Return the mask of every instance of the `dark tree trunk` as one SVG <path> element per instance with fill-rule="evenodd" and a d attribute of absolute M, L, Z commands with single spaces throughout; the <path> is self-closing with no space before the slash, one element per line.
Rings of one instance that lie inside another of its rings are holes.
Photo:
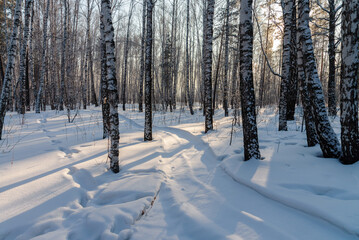
<path fill-rule="evenodd" d="M 359 160 L 358 127 L 358 93 L 359 61 L 359 5 L 358 1 L 344 0 L 343 2 L 342 25 L 342 48 L 341 82 L 340 86 L 341 94 L 341 102 L 340 106 L 341 112 L 341 134 L 342 152 L 340 160 L 343 164 L 353 164 Z"/>
<path fill-rule="evenodd" d="M 260 155 L 258 139 L 255 108 L 255 98 L 253 80 L 252 64 L 253 56 L 253 33 L 252 10 L 252 0 L 241 0 L 240 17 L 240 36 L 241 40 L 240 45 L 240 86 L 242 111 L 243 133 L 244 157 L 245 162 L 253 158 L 260 159 Z"/>
<path fill-rule="evenodd" d="M 204 75 L 204 101 L 205 123 L 205 133 L 213 129 L 213 119 L 212 96 L 212 63 L 213 41 L 213 24 L 214 10 L 215 0 L 207 0 L 207 5 L 205 26 L 204 41 L 203 67 Z"/>
<path fill-rule="evenodd" d="M 25 80 L 26 71 L 25 73 L 26 67 L 26 55 L 28 42 L 29 32 L 30 19 L 32 4 L 32 0 L 27 0 L 25 4 L 25 21 L 23 35 L 20 54 L 20 71 L 19 75 L 20 91 L 20 112 L 21 114 L 25 114 L 26 93 Z"/>
<path fill-rule="evenodd" d="M 0 56 L 0 89 L 1 91 L 4 77 L 3 63 L 1 55 Z"/>
<path fill-rule="evenodd" d="M 146 45 L 145 68 L 145 116 L 144 137 L 144 141 L 152 141 L 152 73 L 152 20 L 153 0 L 147 0 L 147 28 Z"/>
<path fill-rule="evenodd" d="M 290 32 L 291 30 L 290 49 L 290 68 L 291 66 L 290 74 L 291 74 L 289 82 L 287 101 L 287 108 L 286 119 L 289 120 L 294 120 L 295 108 L 296 103 L 298 95 L 297 62 L 297 47 L 296 49 L 297 43 L 297 35 L 296 37 L 297 30 L 296 21 L 297 17 L 296 10 L 296 0 L 292 0 L 293 4 L 293 8 L 291 12 L 291 25 Z"/>
<path fill-rule="evenodd" d="M 231 1 L 227 0 L 226 13 L 226 17 L 225 36 L 225 69 L 223 85 L 223 107 L 225 115 L 226 118 L 228 115 L 228 81 L 229 61 L 229 16 L 229 12 L 230 2 Z"/>
<path fill-rule="evenodd" d="M 190 70 L 189 72 L 190 65 L 189 46 L 188 47 L 189 37 L 189 21 L 190 15 L 189 17 L 190 11 L 189 12 L 190 6 L 190 2 L 191 1 L 187 0 L 187 10 L 186 29 L 186 92 L 188 101 L 188 105 L 190 110 L 191 115 L 195 114 L 194 113 L 193 108 L 193 102 L 192 97 L 190 93 Z"/>
<path fill-rule="evenodd" d="M 66 62 L 66 56 L 67 36 L 67 1 L 65 0 L 63 2 L 64 6 L 64 10 L 63 27 L 63 37 L 62 41 L 61 58 L 61 74 L 60 87 L 59 106 L 59 111 L 63 111 L 64 109 L 64 105 L 65 87 L 65 83 L 66 73 L 65 68 Z"/>
<path fill-rule="evenodd" d="M 284 27 L 283 49 L 282 74 L 282 78 L 280 90 L 279 115 L 279 131 L 287 131 L 287 120 L 290 90 L 294 86 L 291 85 L 293 74 L 294 69 L 293 68 L 292 60 L 293 52 L 292 54 L 293 49 L 292 44 L 293 44 L 292 39 L 296 36 L 292 36 L 292 28 L 293 22 L 292 24 L 293 19 L 292 18 L 294 8 L 295 10 L 294 0 L 281 0 L 281 4 L 283 13 Z"/>
<path fill-rule="evenodd" d="M 35 109 L 36 113 L 40 113 L 41 102 L 43 101 L 42 97 L 44 85 L 45 83 L 45 75 L 47 71 L 46 53 L 47 49 L 47 26 L 49 10 L 50 0 L 47 0 L 46 10 L 45 15 L 43 21 L 43 41 L 42 58 L 41 63 L 40 80 L 39 87 L 36 100 Z"/>
<path fill-rule="evenodd" d="M 140 65 L 139 84 L 139 93 L 138 100 L 139 108 L 139 112 L 143 112 L 143 82 L 144 78 L 145 62 L 144 58 L 145 52 L 145 44 L 146 24 L 146 1 L 148 0 L 143 0 L 142 22 L 142 27 L 141 46 L 141 54 Z"/>
<path fill-rule="evenodd" d="M 328 0 L 329 6 L 329 43 L 328 47 L 329 63 L 329 68 L 328 89 L 328 112 L 329 116 L 336 116 L 337 111 L 336 110 L 336 89 L 335 76 L 336 72 L 335 65 L 335 36 L 336 20 L 335 1 L 333 0 Z"/>

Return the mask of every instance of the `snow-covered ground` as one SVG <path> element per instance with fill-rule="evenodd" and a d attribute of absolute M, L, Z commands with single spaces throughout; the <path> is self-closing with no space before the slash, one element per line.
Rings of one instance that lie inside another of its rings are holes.
<path fill-rule="evenodd" d="M 91 108 L 79 112 L 73 123 L 68 123 L 66 114 L 53 111 L 26 114 L 24 120 L 16 113 L 7 113 L 3 139 L 0 143 L 0 239 L 105 239 L 155 239 L 207 239 L 245 239 L 359 239 L 359 163 L 345 167 L 335 159 L 322 159 L 319 146 L 311 148 L 306 147 L 305 133 L 301 131 L 301 117 L 290 123 L 289 132 L 277 132 L 277 116 L 274 109 L 261 109 L 258 118 L 260 149 L 264 160 L 243 162 L 242 130 L 240 126 L 234 126 L 232 145 L 229 145 L 231 135 L 232 117 L 224 118 L 221 110 L 216 111 L 214 131 L 204 135 L 204 122 L 200 109 L 192 117 L 186 110 L 173 113 L 154 112 L 154 141 L 143 143 L 143 130 L 144 114 L 133 111 L 120 112 L 120 148 L 121 170 L 119 174 L 109 172 L 107 155 L 108 141 L 102 139 L 102 121 L 100 108 Z M 332 119 L 335 130 L 339 133 L 339 119 Z"/>

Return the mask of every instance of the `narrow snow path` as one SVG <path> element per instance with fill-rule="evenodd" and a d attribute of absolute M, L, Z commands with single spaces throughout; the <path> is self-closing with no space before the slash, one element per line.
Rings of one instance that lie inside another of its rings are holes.
<path fill-rule="evenodd" d="M 220 162 L 215 155 L 209 145 L 200 138 L 184 130 L 168 127 L 158 127 L 157 133 L 162 142 L 162 156 L 158 167 L 165 175 L 165 179 L 161 186 L 159 193 L 151 209 L 133 227 L 134 232 L 131 239 L 256 239 L 357 239 L 357 238 L 324 221 L 283 205 L 267 198 L 247 187 L 236 182 L 224 172 L 220 166 Z"/>

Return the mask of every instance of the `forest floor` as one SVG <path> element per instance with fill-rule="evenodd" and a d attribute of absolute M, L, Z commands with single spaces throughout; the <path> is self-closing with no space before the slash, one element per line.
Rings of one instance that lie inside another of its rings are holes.
<path fill-rule="evenodd" d="M 126 112 L 120 111 L 120 173 L 114 174 L 108 170 L 108 141 L 102 139 L 102 120 L 100 107 L 79 111 L 73 123 L 68 123 L 65 112 L 48 111 L 38 114 L 30 112 L 23 119 L 16 113 L 7 113 L 3 139 L 0 143 L 0 239 L 74 239 L 105 239 L 172 240 L 267 239 L 359 239 L 359 163 L 347 166 L 341 165 L 337 159 L 323 159 L 319 146 L 306 148 L 305 132 L 301 132 L 302 118 L 298 112 L 295 121 L 291 121 L 287 132 L 277 132 L 278 117 L 274 108 L 260 109 L 257 119 L 262 160 L 243 161 L 242 127 L 235 125 L 231 145 L 232 116 L 225 118 L 222 110 L 216 110 L 214 130 L 204 135 L 204 120 L 200 109 L 192 117 L 188 111 L 177 110 L 173 113 L 154 112 L 153 142 L 143 142 L 143 130 L 144 114 L 130 109 Z M 339 118 L 331 119 L 335 131 L 339 133 Z"/>

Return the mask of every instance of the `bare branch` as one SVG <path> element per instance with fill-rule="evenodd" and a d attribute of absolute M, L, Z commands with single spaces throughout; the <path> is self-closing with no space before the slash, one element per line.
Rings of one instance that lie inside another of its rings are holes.
<path fill-rule="evenodd" d="M 282 76 L 274 71 L 270 64 L 267 56 L 264 50 L 262 41 L 262 37 L 260 28 L 257 17 L 255 11 L 253 11 L 253 15 L 256 21 L 257 26 L 260 39 L 260 43 L 262 52 L 264 54 L 266 61 L 267 64 L 270 70 L 274 75 L 279 77 L 282 78 Z"/>
<path fill-rule="evenodd" d="M 330 14 L 330 11 L 323 7 L 320 2 L 319 0 L 316 0 L 317 5 L 321 8 L 321 9 L 329 14 Z"/>

